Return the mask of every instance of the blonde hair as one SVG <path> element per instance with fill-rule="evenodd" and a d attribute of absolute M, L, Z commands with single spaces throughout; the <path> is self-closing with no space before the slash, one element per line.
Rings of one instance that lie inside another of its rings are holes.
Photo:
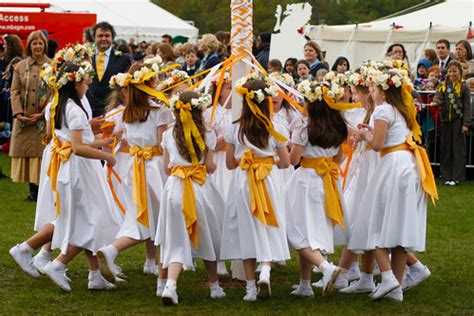
<path fill-rule="evenodd" d="M 201 42 L 204 48 L 209 50 L 211 52 L 215 51 L 219 48 L 220 44 L 220 43 L 214 34 L 204 34 L 202 37 Z"/>
<path fill-rule="evenodd" d="M 31 47 L 32 42 L 35 40 L 39 40 L 43 41 L 44 45 L 44 49 L 43 52 L 44 56 L 46 54 L 48 50 L 48 46 L 47 39 L 43 32 L 41 31 L 34 31 L 30 33 L 27 38 L 26 55 L 30 57 L 32 56 Z"/>

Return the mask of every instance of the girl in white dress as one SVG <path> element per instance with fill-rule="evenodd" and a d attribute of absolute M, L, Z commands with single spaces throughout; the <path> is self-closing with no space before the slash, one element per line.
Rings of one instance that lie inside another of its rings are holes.
<path fill-rule="evenodd" d="M 155 243 L 160 246 L 160 255 L 162 267 L 167 273 L 166 285 L 161 295 L 164 306 L 178 305 L 178 296 L 176 292 L 176 283 L 182 269 L 189 270 L 194 270 L 194 264 L 193 259 L 198 258 L 203 259 L 207 269 L 211 298 L 220 298 L 225 296 L 223 289 L 219 286 L 217 274 L 217 261 L 219 257 L 221 234 L 221 227 L 218 221 L 217 213 L 224 209 L 224 201 L 211 179 L 207 177 L 207 172 L 211 173 L 215 171 L 216 167 L 212 157 L 216 146 L 216 136 L 212 130 L 207 130 L 202 112 L 211 102 L 211 96 L 207 94 L 201 96 L 198 92 L 188 91 L 172 99 L 170 104 L 177 119 L 174 126 L 163 134 L 162 147 L 164 151 L 163 168 L 170 174 L 164 187 L 160 209 L 156 239 Z"/>
<path fill-rule="evenodd" d="M 407 253 L 415 251 L 424 251 L 425 245 L 427 198 L 427 192 L 433 200 L 437 198 L 437 191 L 429 161 L 424 150 L 416 145 L 412 139 L 420 141 L 421 130 L 416 121 L 416 112 L 411 95 L 411 82 L 405 69 L 382 67 L 369 69 L 370 93 L 376 105 L 373 115 L 374 127 L 364 126 L 359 131 L 360 137 L 365 141 L 376 151 L 380 151 L 381 158 L 374 173 L 376 176 L 371 184 L 373 190 L 367 202 L 369 210 L 368 234 L 366 250 L 375 250 L 375 256 L 382 275 L 382 281 L 371 295 L 371 299 L 378 299 L 388 295 L 394 300 L 403 301 L 403 295 L 401 287 L 407 260 Z M 426 175 L 425 179 L 420 180 L 420 171 Z M 391 262 L 388 256 L 391 251 Z M 416 159 L 414 153 L 421 159 Z"/>
<path fill-rule="evenodd" d="M 51 182 L 56 184 L 57 195 L 56 200 L 56 210 L 57 218 L 52 241 L 52 249 L 60 248 L 61 253 L 55 260 L 47 265 L 44 269 L 45 274 L 57 285 L 65 291 L 71 290 L 66 273 L 66 266 L 81 250 L 85 250 L 90 270 L 89 277 L 89 284 L 94 283 L 93 289 L 109 289 L 114 287 L 100 276 L 97 261 L 95 254 L 100 245 L 110 242 L 111 233 L 117 232 L 119 228 L 119 220 L 112 205 L 107 203 L 109 191 L 106 186 L 99 160 L 105 160 L 111 165 L 115 164 L 114 158 L 109 154 L 97 149 L 109 143 L 111 139 L 95 141 L 89 119 L 92 115 L 90 109 L 82 104 L 81 99 L 85 94 L 93 72 L 92 66 L 86 62 L 80 64 L 66 63 L 62 66 L 57 82 L 60 86 L 58 106 L 52 108 L 51 122 L 54 126 L 53 138 L 56 148 L 52 160 L 60 161 L 59 173 L 50 172 Z"/>
<path fill-rule="evenodd" d="M 163 95 L 150 88 L 157 74 L 141 63 L 136 63 L 131 66 L 129 73 L 123 75 L 123 80 L 119 80 L 124 87 L 125 96 L 124 100 L 125 108 L 122 115 L 123 126 L 126 137 L 126 143 L 121 143 L 121 148 L 133 157 L 125 167 L 126 173 L 123 178 L 125 196 L 124 205 L 126 212 L 124 221 L 113 243 L 98 250 L 98 256 L 101 273 L 108 281 L 113 283 L 117 280 L 113 269 L 116 256 L 122 251 L 145 241 L 149 244 L 148 248 L 154 248 L 153 242 L 155 237 L 162 191 L 165 179 L 161 170 L 162 161 L 162 150 L 160 146 L 163 132 L 173 120 L 172 114 L 164 105 L 153 102 L 150 98 L 154 96 L 167 101 Z M 148 258 L 154 262 L 155 258 Z"/>
<path fill-rule="evenodd" d="M 258 293 L 260 297 L 269 297 L 271 293 L 270 286 L 270 277 L 271 261 L 284 261 L 290 258 L 286 234 L 284 215 L 284 203 L 283 194 L 277 171 L 274 164 L 279 168 L 286 168 L 290 165 L 287 147 L 287 138 L 283 136 L 284 129 L 273 124 L 269 118 L 269 104 L 268 97 L 274 96 L 276 92 L 264 79 L 266 78 L 254 73 L 239 80 L 237 84 L 237 92 L 243 96 L 242 113 L 239 119 L 227 128 L 224 136 L 227 146 L 227 167 L 233 171 L 233 175 L 226 204 L 221 250 L 221 260 L 238 259 L 243 259 L 247 285 L 244 300 L 254 302 L 257 298 L 257 286 L 255 280 L 255 268 L 256 262 L 263 263 L 258 283 L 259 287 Z M 275 151 L 279 158 L 278 162 L 274 160 Z"/>
<path fill-rule="evenodd" d="M 291 246 L 298 251 L 300 264 L 300 284 L 291 294 L 304 297 L 314 295 L 310 282 L 312 265 L 316 265 L 323 272 L 323 295 L 330 293 L 341 270 L 327 261 L 323 255 L 333 253 L 334 249 L 333 229 L 336 224 L 344 228 L 344 205 L 339 187 L 337 182 L 339 175 L 337 164 L 342 158 L 341 144 L 346 140 L 348 133 L 347 128 L 340 112 L 341 105 L 335 102 L 343 91 L 334 81 L 330 87 L 328 83 L 319 84 L 315 82 L 303 81 L 298 88 L 305 97 L 305 105 L 308 116 L 307 123 L 301 126 L 293 133 L 290 160 L 293 165 L 301 163 L 301 167 L 296 170 L 286 187 L 287 230 L 288 238 Z"/>

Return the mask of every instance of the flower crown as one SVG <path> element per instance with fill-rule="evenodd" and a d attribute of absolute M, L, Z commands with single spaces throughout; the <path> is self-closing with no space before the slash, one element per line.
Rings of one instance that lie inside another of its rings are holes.
<path fill-rule="evenodd" d="M 178 83 L 184 80 L 189 78 L 189 76 L 186 71 L 177 70 L 173 70 L 168 78 L 160 82 L 157 89 L 161 91 Z"/>
<path fill-rule="evenodd" d="M 411 79 L 409 78 L 408 71 L 403 68 L 390 68 L 386 66 L 381 68 L 369 68 L 367 76 L 367 81 L 381 87 L 384 90 L 388 90 L 391 86 L 395 86 L 397 88 L 401 87 L 404 83 L 410 86 L 413 86 Z"/>
<path fill-rule="evenodd" d="M 60 78 L 56 81 L 54 80 L 58 77 L 53 77 L 49 78 L 55 82 L 51 82 L 55 87 L 55 88 L 59 89 L 64 86 L 69 82 L 80 82 L 86 78 L 87 77 L 93 77 L 95 73 L 93 67 L 89 62 L 85 61 L 84 60 L 81 64 L 80 62 L 80 67 L 77 71 L 63 72 L 63 73 Z"/>
<path fill-rule="evenodd" d="M 329 71 L 323 78 L 323 82 L 327 82 L 332 83 L 334 82 L 338 84 L 339 85 L 348 85 L 349 83 L 350 72 L 349 71 L 344 73 L 339 73 L 335 71 Z"/>
<path fill-rule="evenodd" d="M 244 96 L 247 93 L 253 93 L 250 99 L 253 99 L 260 103 L 264 101 L 265 97 L 272 97 L 277 95 L 277 93 L 274 80 L 267 76 L 259 73 L 253 72 L 239 79 L 236 83 L 236 92 Z M 259 80 L 264 81 L 267 87 L 263 89 L 254 90 L 250 92 L 243 86 L 251 80 Z"/>
<path fill-rule="evenodd" d="M 286 73 L 282 73 L 274 72 L 269 74 L 269 77 L 274 80 L 278 80 L 282 82 L 291 87 L 293 87 L 296 85 L 292 76 Z"/>
<path fill-rule="evenodd" d="M 230 72 L 228 71 L 226 71 L 224 75 L 224 82 L 227 82 L 230 78 L 231 80 Z M 218 76 L 210 82 L 214 85 L 216 85 L 219 79 L 219 76 Z"/>
<path fill-rule="evenodd" d="M 119 73 L 111 77 L 111 78 L 109 81 L 109 86 L 111 89 L 115 89 L 120 87 L 122 88 L 128 86 L 133 77 L 130 73 L 126 72 L 128 73 Z"/>
<path fill-rule="evenodd" d="M 152 57 L 146 57 L 144 60 L 144 65 L 149 68 L 153 71 L 155 72 L 159 72 L 164 66 L 162 59 L 160 56 L 154 56 Z"/>
<path fill-rule="evenodd" d="M 325 82 L 319 83 L 315 81 L 305 80 L 298 85 L 298 91 L 302 93 L 306 99 L 308 99 L 310 102 L 321 101 L 323 100 L 324 96 L 331 98 L 334 102 L 341 98 L 344 93 L 344 88 L 339 85 L 336 81 L 330 82 Z"/>
<path fill-rule="evenodd" d="M 200 97 L 196 98 L 192 98 L 189 103 L 192 109 L 193 108 L 199 109 L 202 111 L 206 110 L 212 103 L 212 96 L 209 94 L 203 93 L 205 94 L 200 94 Z M 170 108 L 174 111 L 178 110 L 177 106 L 179 99 L 179 95 L 174 95 L 170 100 Z"/>

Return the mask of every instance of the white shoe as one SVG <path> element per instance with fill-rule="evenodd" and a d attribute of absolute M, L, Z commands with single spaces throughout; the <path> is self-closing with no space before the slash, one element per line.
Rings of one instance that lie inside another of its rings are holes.
<path fill-rule="evenodd" d="M 313 268 L 313 272 L 316 273 L 322 273 L 322 272 L 319 268 L 318 266 L 314 266 Z"/>
<path fill-rule="evenodd" d="M 261 272 L 261 269 L 262 265 L 260 262 L 256 269 L 256 272 Z"/>
<path fill-rule="evenodd" d="M 94 277 L 93 278 L 89 277 L 88 282 L 88 289 L 91 290 L 109 290 L 114 289 L 117 287 L 115 285 L 109 282 L 99 274 L 98 276 Z"/>
<path fill-rule="evenodd" d="M 244 301 L 251 302 L 255 302 L 257 299 L 257 287 L 255 286 L 250 287 L 252 288 L 246 288 L 246 294 L 243 298 Z"/>
<path fill-rule="evenodd" d="M 337 279 L 335 283 L 334 288 L 335 290 L 339 290 L 345 288 L 349 286 L 349 282 L 348 279 L 347 274 L 342 274 L 342 271 L 341 273 Z"/>
<path fill-rule="evenodd" d="M 214 299 L 221 298 L 225 297 L 226 295 L 222 287 L 218 286 L 216 286 L 211 288 L 210 289 L 210 297 Z"/>
<path fill-rule="evenodd" d="M 229 273 L 227 269 L 224 261 L 218 261 L 217 264 L 217 274 L 220 275 L 228 275 Z"/>
<path fill-rule="evenodd" d="M 258 288 L 257 293 L 258 298 L 261 299 L 269 299 L 271 296 L 271 291 L 270 280 L 266 278 L 261 278 L 257 283 Z"/>
<path fill-rule="evenodd" d="M 164 282 L 164 283 L 160 285 L 158 281 L 157 282 L 156 296 L 158 297 L 161 297 L 166 285 L 166 282 Z"/>
<path fill-rule="evenodd" d="M 318 288 L 323 288 L 323 281 L 321 278 L 320 280 L 311 284 L 312 286 L 312 287 L 316 288 L 320 289 Z"/>
<path fill-rule="evenodd" d="M 51 262 L 50 257 L 44 256 L 40 251 L 37 255 L 32 258 L 32 262 L 34 266 L 41 274 L 45 274 L 44 271 L 45 266 Z"/>
<path fill-rule="evenodd" d="M 327 269 L 323 272 L 323 276 L 322 280 L 323 282 L 323 296 L 327 295 L 333 291 L 335 287 L 335 284 L 338 278 L 342 271 L 341 269 L 337 267 L 332 264 L 330 264 Z"/>
<path fill-rule="evenodd" d="M 67 292 L 71 292 L 71 288 L 69 284 L 69 280 L 66 274 L 66 270 L 64 269 L 58 268 L 54 268 L 52 263 L 49 263 L 44 269 L 45 274 L 59 287 L 63 290 Z"/>
<path fill-rule="evenodd" d="M 369 295 L 372 300 L 376 300 L 381 298 L 385 296 L 392 291 L 399 287 L 400 285 L 396 278 L 392 276 L 392 278 L 384 280 L 382 280 L 382 282 L 378 284 L 375 290 L 371 293 Z"/>
<path fill-rule="evenodd" d="M 158 265 L 153 262 L 152 263 L 146 262 L 145 263 L 143 269 L 143 273 L 145 274 L 154 275 L 158 276 Z"/>
<path fill-rule="evenodd" d="M 127 275 L 124 274 L 121 267 L 119 265 L 115 264 L 114 265 L 114 273 L 116 277 L 116 281 L 119 282 L 126 282 L 128 278 Z"/>
<path fill-rule="evenodd" d="M 177 305 L 178 303 L 178 297 L 176 289 L 172 289 L 166 286 L 161 295 L 162 301 L 165 306 Z"/>
<path fill-rule="evenodd" d="M 402 302 L 403 300 L 403 292 L 401 288 L 402 287 L 399 287 L 397 288 L 386 295 L 384 296 L 384 300 L 385 299 L 397 302 Z"/>
<path fill-rule="evenodd" d="M 21 250 L 20 245 L 16 245 L 9 250 L 9 252 L 11 256 L 21 269 L 29 276 L 35 278 L 39 278 L 40 274 L 33 264 L 32 256 L 29 252 Z"/>
<path fill-rule="evenodd" d="M 349 282 L 360 279 L 361 275 L 361 273 L 359 268 L 357 265 L 357 269 L 352 269 L 352 267 L 348 270 L 346 274 L 348 282 Z"/>
<path fill-rule="evenodd" d="M 107 247 L 102 247 L 104 248 L 100 248 L 97 252 L 97 258 L 99 266 L 100 272 L 105 279 L 109 282 L 114 284 L 117 280 L 116 279 L 115 272 L 116 268 L 114 262 L 114 260 L 112 260 Z"/>
<path fill-rule="evenodd" d="M 360 280 L 352 281 L 348 287 L 339 290 L 339 292 L 344 293 L 370 293 L 374 291 L 375 289 L 375 284 L 372 280 L 372 282 L 366 282 L 362 281 L 359 279 Z"/>
<path fill-rule="evenodd" d="M 431 273 L 427 266 L 424 266 L 424 269 L 420 271 L 412 272 L 410 269 L 409 271 L 405 276 L 403 281 L 403 285 L 402 288 L 404 292 L 413 288 L 426 279 L 431 275 Z"/>
<path fill-rule="evenodd" d="M 293 290 L 290 294 L 295 296 L 302 297 L 314 297 L 314 293 L 311 287 L 309 286 L 304 286 L 298 285 L 296 289 Z"/>

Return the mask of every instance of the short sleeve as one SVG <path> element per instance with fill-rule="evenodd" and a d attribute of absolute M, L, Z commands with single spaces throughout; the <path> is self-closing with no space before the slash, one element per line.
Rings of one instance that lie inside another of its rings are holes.
<path fill-rule="evenodd" d="M 46 106 L 44 111 L 45 121 L 50 121 L 51 117 L 51 109 L 52 103 L 54 101 L 50 101 Z"/>
<path fill-rule="evenodd" d="M 206 130 L 205 140 L 206 146 L 207 146 L 209 150 L 214 151 L 216 147 L 217 143 L 217 138 L 215 132 L 212 130 L 208 130 L 207 132 Z"/>
<path fill-rule="evenodd" d="M 67 103 L 66 118 L 67 126 L 69 130 L 85 130 L 89 128 L 90 128 L 89 122 L 87 118 L 86 113 L 77 105 L 71 101 Z"/>
<path fill-rule="evenodd" d="M 171 129 L 166 130 L 163 134 L 162 140 L 160 146 L 161 144 L 161 148 L 169 152 L 170 137 L 174 136 L 172 134 L 172 133 L 174 129 L 173 128 L 169 128 Z"/>
<path fill-rule="evenodd" d="M 162 105 L 160 106 L 153 102 L 151 102 L 151 106 L 156 108 L 157 109 L 151 111 L 150 115 L 152 115 L 152 118 L 155 126 L 157 127 L 170 124 L 174 122 L 174 118 L 170 110 L 164 106 Z"/>
<path fill-rule="evenodd" d="M 303 146 L 303 147 L 307 145 L 308 141 L 307 125 L 305 124 L 299 124 L 295 129 L 292 134 L 291 141 L 292 144 Z"/>
<path fill-rule="evenodd" d="M 276 143 L 276 147 L 286 147 L 288 143 L 289 136 L 289 132 L 287 128 L 280 124 L 276 122 L 272 125 L 274 125 L 274 130 L 278 133 L 285 137 L 288 140 L 284 142 L 281 142 L 275 139 Z"/>
<path fill-rule="evenodd" d="M 229 144 L 235 144 L 235 131 L 236 129 L 238 124 L 229 124 L 225 126 L 224 133 L 224 141 Z"/>
<path fill-rule="evenodd" d="M 375 107 L 374 111 L 372 115 L 374 121 L 378 120 L 382 120 L 388 123 L 389 125 L 392 124 L 395 119 L 395 114 L 394 110 L 392 106 L 386 103 L 383 104 Z"/>

